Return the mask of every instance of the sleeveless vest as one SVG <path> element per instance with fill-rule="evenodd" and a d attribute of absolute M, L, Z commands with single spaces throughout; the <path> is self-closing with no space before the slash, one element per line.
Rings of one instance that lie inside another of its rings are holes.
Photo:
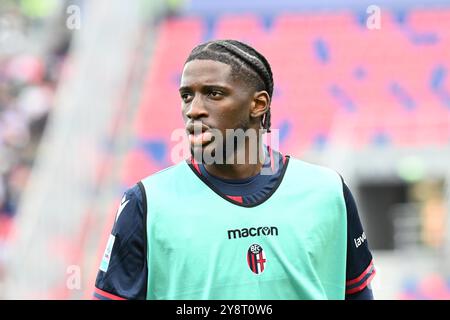
<path fill-rule="evenodd" d="M 148 276 L 147 299 L 239 299 L 248 300 L 271 299 L 345 299 L 347 230 L 346 211 L 341 178 L 334 171 L 292 158 L 287 159 L 278 185 L 264 201 L 254 206 L 241 205 L 213 190 L 201 176 L 187 163 L 183 162 L 141 180 L 145 190 L 147 213 L 146 221 Z"/>

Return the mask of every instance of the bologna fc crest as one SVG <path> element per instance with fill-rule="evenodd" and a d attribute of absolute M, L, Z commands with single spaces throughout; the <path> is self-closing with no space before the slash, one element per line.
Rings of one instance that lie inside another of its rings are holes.
<path fill-rule="evenodd" d="M 265 268 L 266 258 L 263 249 L 260 245 L 256 244 L 252 244 L 248 250 L 247 255 L 247 262 L 250 269 L 250 270 L 256 274 L 259 274 L 263 272 Z"/>

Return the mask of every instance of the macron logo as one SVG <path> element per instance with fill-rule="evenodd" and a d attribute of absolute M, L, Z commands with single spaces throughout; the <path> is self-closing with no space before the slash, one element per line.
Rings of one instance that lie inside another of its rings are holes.
<path fill-rule="evenodd" d="M 354 242 L 356 247 L 357 248 L 362 245 L 365 241 L 366 240 L 366 236 L 364 232 L 363 232 L 361 236 L 357 238 L 354 238 Z"/>
<path fill-rule="evenodd" d="M 129 200 L 126 200 L 126 195 L 124 195 L 121 201 L 121 203 L 118 210 L 116 217 L 116 221 L 117 221 L 120 215 L 127 204 L 128 204 Z"/>
<path fill-rule="evenodd" d="M 255 228 L 257 227 L 238 229 L 232 230 L 228 230 L 228 239 L 245 238 L 251 236 L 251 237 L 260 236 L 278 236 L 278 231 L 277 227 L 261 227 Z"/>

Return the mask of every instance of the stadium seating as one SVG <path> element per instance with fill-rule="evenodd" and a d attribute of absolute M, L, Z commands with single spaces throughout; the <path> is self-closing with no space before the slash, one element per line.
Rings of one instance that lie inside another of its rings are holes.
<path fill-rule="evenodd" d="M 369 30 L 361 13 L 342 11 L 318 14 L 296 13 L 281 13 L 272 15 L 234 14 L 180 17 L 167 20 L 161 26 L 155 45 L 156 51 L 151 62 L 135 127 L 136 144 L 128 155 L 127 168 L 134 168 L 123 175 L 126 186 L 143 176 L 171 164 L 169 151 L 174 142 L 170 140 L 172 131 L 183 126 L 180 114 L 180 101 L 177 90 L 184 60 L 195 45 L 208 39 L 232 38 L 248 42 L 266 55 L 273 67 L 275 82 L 272 126 L 281 130 L 281 149 L 297 156 L 308 150 L 319 150 L 335 142 L 335 129 L 346 130 L 353 148 L 381 148 L 391 145 L 398 147 L 419 147 L 426 144 L 443 145 L 450 143 L 450 61 L 450 10 L 432 10 L 428 9 L 397 13 L 383 13 L 380 30 Z"/>

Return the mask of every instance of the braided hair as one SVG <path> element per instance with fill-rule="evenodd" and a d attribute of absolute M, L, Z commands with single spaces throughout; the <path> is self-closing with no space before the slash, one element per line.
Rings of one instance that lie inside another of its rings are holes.
<path fill-rule="evenodd" d="M 185 63 L 194 60 L 209 60 L 218 61 L 230 65 L 232 72 L 232 77 L 241 79 L 252 86 L 257 91 L 265 90 L 270 96 L 268 111 L 263 115 L 261 121 L 262 128 L 270 132 L 271 121 L 270 102 L 272 98 L 273 90 L 273 77 L 271 67 L 265 57 L 253 48 L 246 44 L 235 40 L 215 40 L 199 45 L 192 50 Z"/>

